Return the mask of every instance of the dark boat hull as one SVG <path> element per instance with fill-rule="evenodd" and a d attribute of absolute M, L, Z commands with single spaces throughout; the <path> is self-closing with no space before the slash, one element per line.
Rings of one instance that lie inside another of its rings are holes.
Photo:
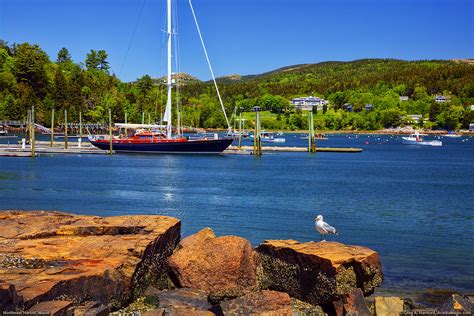
<path fill-rule="evenodd" d="M 113 143 L 112 148 L 115 152 L 140 153 L 221 153 L 232 143 L 232 139 L 225 138 L 223 139 L 199 140 L 191 140 L 184 142 L 167 142 L 145 143 Z M 103 150 L 109 150 L 110 146 L 108 142 L 90 140 L 91 144 Z"/>

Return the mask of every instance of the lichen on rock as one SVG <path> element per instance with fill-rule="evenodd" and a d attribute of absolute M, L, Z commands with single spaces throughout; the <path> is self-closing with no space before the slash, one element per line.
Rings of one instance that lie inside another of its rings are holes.
<path fill-rule="evenodd" d="M 307 243 L 302 243 L 292 240 L 268 240 L 256 248 L 261 266 L 259 277 L 260 288 L 286 292 L 293 297 L 315 305 L 325 304 L 338 299 L 356 288 L 360 288 L 366 295 L 371 293 L 375 287 L 381 284 L 383 275 L 379 257 L 376 252 L 365 247 L 351 246 L 333 242 Z"/>

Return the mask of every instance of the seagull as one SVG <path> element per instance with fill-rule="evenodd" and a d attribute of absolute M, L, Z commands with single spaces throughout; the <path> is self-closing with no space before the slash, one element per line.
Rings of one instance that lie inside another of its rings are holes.
<path fill-rule="evenodd" d="M 319 232 L 321 239 L 320 237 L 320 242 L 324 236 L 322 235 L 335 234 L 337 235 L 337 233 L 336 229 L 325 222 L 323 221 L 323 217 L 322 215 L 318 215 L 316 218 L 315 227 L 318 232 Z"/>

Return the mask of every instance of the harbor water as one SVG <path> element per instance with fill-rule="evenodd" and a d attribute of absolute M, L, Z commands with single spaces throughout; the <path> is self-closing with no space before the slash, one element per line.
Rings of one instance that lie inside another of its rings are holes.
<path fill-rule="evenodd" d="M 265 153 L 260 159 L 249 155 L 116 155 L 54 155 L 31 158 L 0 158 L 0 210 L 14 209 L 31 210 L 55 210 L 103 216 L 137 214 L 159 214 L 177 217 L 182 220 L 182 235 L 187 236 L 209 225 L 218 235 L 237 235 L 247 238 L 255 245 L 267 239 L 294 239 L 302 242 L 320 239 L 314 228 L 314 219 L 319 214 L 339 231 L 339 235 L 327 238 L 334 241 L 370 247 L 380 253 L 385 275 L 383 288 L 401 291 L 430 288 L 448 288 L 464 292 L 474 292 L 474 138 L 464 137 L 453 139 L 444 138 L 442 147 L 403 145 L 399 136 L 342 134 L 329 136 L 328 140 L 317 141 L 317 146 L 340 147 L 361 147 L 365 151 L 354 154 L 330 153 Z M 301 140 L 299 134 L 285 134 L 287 141 L 283 146 L 305 146 L 308 140 Z"/>

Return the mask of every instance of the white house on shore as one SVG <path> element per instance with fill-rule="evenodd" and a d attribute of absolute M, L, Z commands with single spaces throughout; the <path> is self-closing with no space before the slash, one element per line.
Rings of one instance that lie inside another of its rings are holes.
<path fill-rule="evenodd" d="M 406 119 L 407 123 L 419 123 L 420 121 L 424 121 L 423 117 L 422 115 L 414 114 L 410 114 L 405 116 L 405 121 Z"/>
<path fill-rule="evenodd" d="M 307 97 L 303 97 L 295 98 L 291 100 L 291 104 L 294 105 L 297 110 L 310 110 L 314 107 L 316 107 L 318 111 L 323 110 L 323 106 L 328 104 L 328 101 L 320 98 L 318 97 L 309 96 Z"/>

